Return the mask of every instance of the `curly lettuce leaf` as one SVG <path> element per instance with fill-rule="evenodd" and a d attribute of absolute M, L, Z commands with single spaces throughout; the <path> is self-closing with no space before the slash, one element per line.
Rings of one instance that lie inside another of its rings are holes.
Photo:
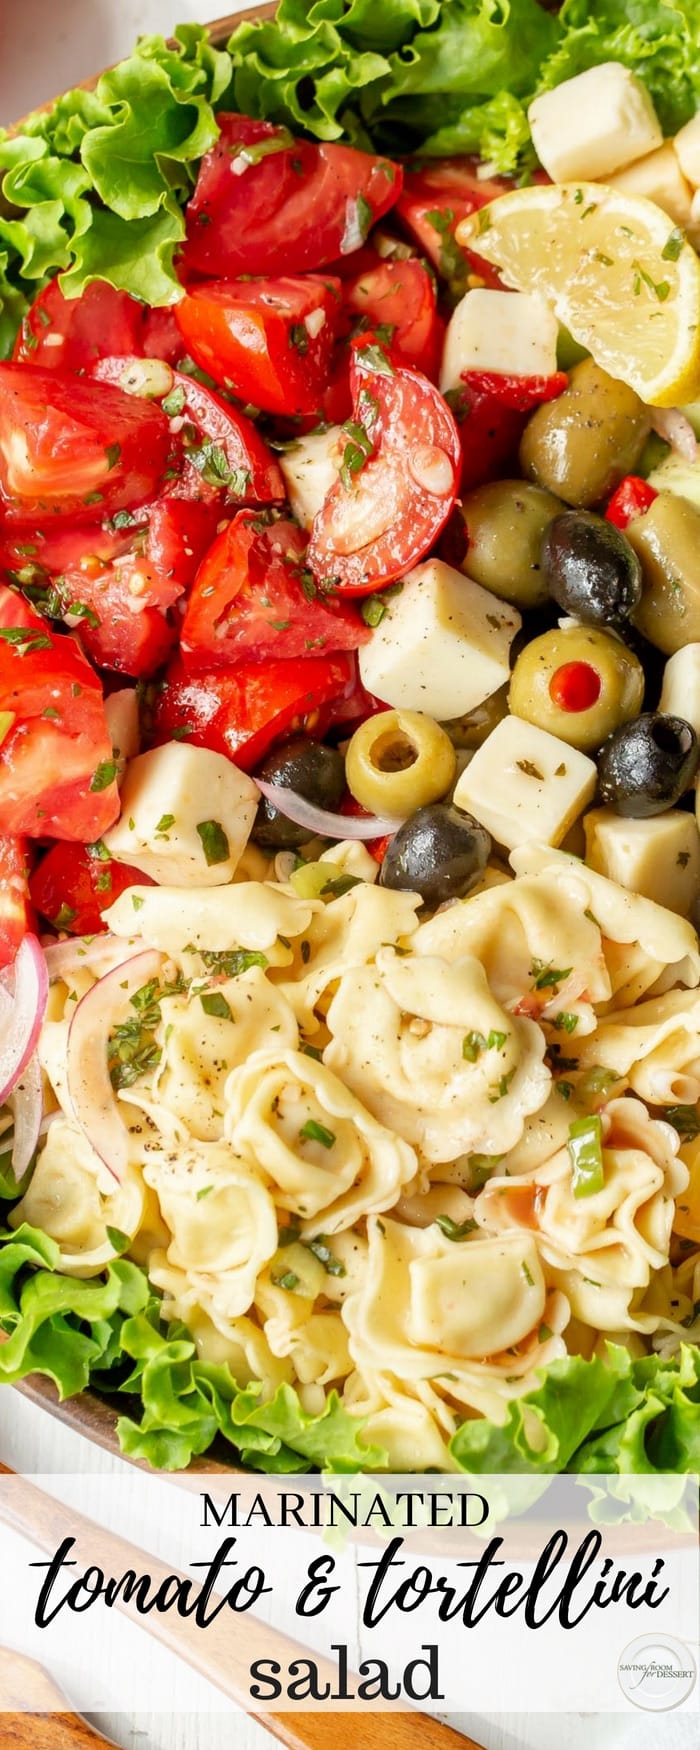
<path fill-rule="evenodd" d="M 116 1261 L 102 1278 L 80 1281 L 59 1274 L 60 1249 L 47 1235 L 25 1224 L 13 1234 L 0 1235 L 0 1328 L 7 1339 L 0 1344 L 0 1383 L 13 1384 L 33 1371 L 47 1374 L 54 1382 L 62 1399 L 85 1389 L 96 1366 L 110 1364 L 121 1345 L 117 1341 L 119 1326 L 147 1302 L 149 1291 L 144 1273 L 136 1266 L 123 1260 Z"/>
<path fill-rule="evenodd" d="M 141 1458 L 162 1469 L 180 1469 L 209 1448 L 216 1436 L 222 1436 L 251 1468 L 276 1473 L 299 1472 L 316 1465 L 329 1471 L 349 1472 L 378 1467 L 386 1457 L 380 1450 L 361 1443 L 362 1422 L 344 1411 L 335 1393 L 330 1393 L 322 1413 L 308 1416 L 291 1386 L 281 1385 L 271 1401 L 263 1402 L 257 1385 L 237 1386 L 228 1367 L 199 1361 L 193 1342 L 183 1326 L 174 1326 L 165 1334 L 152 1319 L 142 1314 L 127 1322 L 122 1329 L 123 1349 L 137 1364 L 123 1384 L 122 1391 L 140 1394 L 143 1408 L 139 1421 L 123 1415 L 118 1422 L 119 1441 L 126 1456 Z"/>
<path fill-rule="evenodd" d="M 451 1450 L 460 1468 L 470 1472 L 553 1472 L 567 1470 L 579 1473 L 631 1474 L 667 1472 L 686 1473 L 700 1470 L 700 1350 L 685 1344 L 671 1359 L 653 1355 L 634 1360 L 624 1348 L 608 1344 L 607 1359 L 571 1357 L 553 1363 L 540 1373 L 539 1387 L 511 1403 L 503 1426 L 481 1420 L 465 1422 L 452 1439 Z"/>
<path fill-rule="evenodd" d="M 98 277 L 155 305 L 169 304 L 182 295 L 173 260 L 185 233 L 184 209 L 202 156 L 219 134 L 213 106 L 224 101 L 231 79 L 231 61 L 226 51 L 213 49 L 202 26 L 180 26 L 174 45 L 157 36 L 141 38 L 133 55 L 101 77 L 94 92 L 74 91 L 48 109 L 28 118 L 20 135 L 0 134 L 0 349 L 6 355 L 21 317 L 47 277 L 66 270 L 65 290 L 73 296 Z"/>
<path fill-rule="evenodd" d="M 644 82 L 653 100 L 666 135 L 676 132 L 695 112 L 700 101 L 700 7 L 697 0 L 592 0 L 565 0 L 559 16 L 561 43 L 543 67 L 537 90 L 546 90 L 583 71 L 608 60 L 621 61 Z"/>

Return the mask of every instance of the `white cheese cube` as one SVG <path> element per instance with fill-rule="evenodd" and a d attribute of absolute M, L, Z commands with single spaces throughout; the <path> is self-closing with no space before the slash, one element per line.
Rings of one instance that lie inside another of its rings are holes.
<path fill-rule="evenodd" d="M 334 426 L 321 433 L 312 433 L 297 440 L 290 449 L 280 454 L 279 461 L 292 511 L 303 529 L 309 530 L 328 493 L 337 480 L 345 442 L 340 426 Z"/>
<path fill-rule="evenodd" d="M 672 143 L 681 171 L 693 188 L 700 188 L 700 111 L 676 134 Z"/>
<path fill-rule="evenodd" d="M 121 817 L 103 838 L 112 857 L 131 864 L 158 882 L 175 886 L 219 886 L 231 881 L 249 836 L 255 817 L 259 796 L 255 783 L 226 758 L 208 750 L 173 742 L 138 756 L 128 765 L 121 791 Z"/>
<path fill-rule="evenodd" d="M 691 724 L 700 738 L 700 643 L 693 642 L 680 649 L 667 660 L 664 670 L 659 710 L 670 715 L 681 717 Z"/>
<path fill-rule="evenodd" d="M 441 721 L 464 715 L 493 694 L 509 677 L 509 647 L 522 622 L 519 612 L 446 563 L 437 559 L 424 562 L 406 576 L 400 593 L 388 601 L 386 614 L 358 655 L 363 686 L 392 707 L 421 711 Z"/>
<path fill-rule="evenodd" d="M 541 163 L 554 182 L 564 182 L 572 179 L 605 180 L 609 175 L 653 151 L 663 143 L 662 130 L 650 98 L 641 82 L 618 62 L 607 62 L 579 74 L 537 97 L 529 107 L 528 118 L 535 148 Z"/>
<path fill-rule="evenodd" d="M 459 780 L 453 796 L 457 807 L 473 815 L 492 835 L 495 840 L 509 849 L 532 842 L 559 846 L 576 818 L 593 798 L 598 774 L 593 761 L 555 736 L 515 716 L 505 717 L 488 736 Z"/>
<path fill-rule="evenodd" d="M 691 222 L 692 187 L 683 172 L 671 142 L 667 141 L 661 147 L 607 178 L 610 185 L 631 196 L 649 199 L 664 211 L 677 226 L 685 227 Z"/>
<path fill-rule="evenodd" d="M 540 295 L 476 288 L 467 292 L 455 308 L 446 330 L 441 367 L 440 386 L 444 393 L 459 386 L 462 373 L 469 370 L 487 371 L 507 375 L 551 375 L 557 368 L 558 322 L 551 309 Z"/>
<path fill-rule="evenodd" d="M 624 819 L 608 809 L 595 809 L 585 816 L 586 853 L 585 860 L 590 868 L 628 890 L 687 917 L 700 890 L 700 835 L 694 815 L 681 810 L 672 810 L 660 816 L 648 819 Z"/>

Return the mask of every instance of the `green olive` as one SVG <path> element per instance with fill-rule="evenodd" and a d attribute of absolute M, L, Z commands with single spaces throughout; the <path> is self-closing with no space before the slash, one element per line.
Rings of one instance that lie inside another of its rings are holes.
<path fill-rule="evenodd" d="M 667 655 L 673 654 L 689 643 L 700 640 L 700 510 L 687 500 L 668 492 L 661 492 L 644 515 L 630 523 L 624 533 L 642 564 L 643 594 L 634 617 L 636 626 L 650 642 Z"/>
<path fill-rule="evenodd" d="M 625 475 L 633 472 L 650 428 L 651 414 L 631 388 L 607 375 L 592 359 L 586 359 L 571 371 L 568 388 L 557 399 L 540 406 L 529 419 L 520 445 L 520 463 L 526 477 L 574 506 L 588 508 L 609 496 Z"/>
<path fill-rule="evenodd" d="M 488 698 L 463 716 L 447 721 L 442 725 L 456 749 L 474 750 L 481 746 L 491 732 L 508 713 L 508 682 Z"/>
<path fill-rule="evenodd" d="M 644 691 L 644 672 L 638 659 L 613 632 L 588 626 L 574 625 L 548 631 L 528 644 L 518 658 L 511 679 L 509 702 L 512 715 L 525 719 L 584 752 L 596 750 L 613 730 L 640 714 Z"/>
<path fill-rule="evenodd" d="M 498 597 L 526 610 L 543 605 L 549 599 L 540 568 L 540 548 L 545 528 L 562 509 L 562 501 L 540 487 L 524 481 L 504 480 L 482 485 L 467 495 L 461 506 L 468 536 L 468 548 L 460 569 Z"/>
<path fill-rule="evenodd" d="M 372 812 L 397 817 L 411 814 L 419 808 L 444 797 L 452 785 L 456 768 L 455 750 L 447 733 L 427 715 L 412 711 L 390 710 L 367 719 L 352 736 L 346 752 L 346 780 L 352 794 L 362 807 Z"/>

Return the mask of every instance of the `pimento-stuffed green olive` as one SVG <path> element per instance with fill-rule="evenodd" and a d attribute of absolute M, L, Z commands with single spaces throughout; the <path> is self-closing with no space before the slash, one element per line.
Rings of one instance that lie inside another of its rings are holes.
<path fill-rule="evenodd" d="M 526 477 L 571 505 L 591 508 L 609 496 L 626 474 L 633 473 L 650 428 L 651 414 L 633 390 L 623 383 L 608 376 L 592 359 L 586 359 L 572 370 L 568 389 L 557 399 L 541 405 L 530 417 L 521 441 L 520 462 Z"/>
<path fill-rule="evenodd" d="M 643 703 L 644 672 L 639 661 L 617 636 L 600 628 L 571 626 L 549 631 L 527 644 L 517 659 L 511 679 L 509 701 L 512 714 L 529 721 L 586 753 L 597 749 L 615 729 L 637 715 Z"/>
<path fill-rule="evenodd" d="M 533 483 L 515 480 L 502 480 L 484 484 L 466 495 L 461 507 L 468 538 L 468 548 L 460 568 L 470 577 L 497 596 L 525 610 L 542 606 L 548 599 L 547 586 L 542 575 L 540 550 L 545 529 L 563 508 L 562 501 Z"/>

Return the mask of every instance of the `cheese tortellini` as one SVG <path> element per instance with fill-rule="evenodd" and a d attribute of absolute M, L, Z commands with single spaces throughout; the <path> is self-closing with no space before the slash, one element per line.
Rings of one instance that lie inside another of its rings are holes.
<path fill-rule="evenodd" d="M 101 973 L 97 961 L 54 981 L 39 1050 L 52 1111 L 30 1186 L 10 1219 L 35 1223 L 57 1239 L 63 1271 L 83 1277 L 100 1272 L 126 1244 L 162 1298 L 162 1317 L 188 1326 L 199 1354 L 270 1397 L 283 1385 L 294 1386 L 307 1413 L 319 1413 L 332 1389 L 394 1470 L 456 1469 L 450 1443 L 466 1416 L 505 1421 L 510 1400 L 537 1387 L 543 1369 L 570 1353 L 605 1356 L 606 1337 L 638 1354 L 700 1340 L 700 953 L 691 925 L 546 846 L 513 852 L 514 878 L 494 866 L 476 894 L 424 917 L 418 896 L 381 887 L 367 849 L 347 842 L 324 854 L 337 888 L 309 901 L 295 893 L 292 857 L 245 853 L 235 883 L 210 889 L 138 888 L 123 893 L 109 912 L 115 962 L 149 946 L 161 971 L 104 1040 L 128 1163 L 118 1185 L 79 1125 L 70 1100 L 70 1019 Z M 591 1183 L 577 1179 L 573 1127 L 583 1124 L 597 1166 Z"/>

